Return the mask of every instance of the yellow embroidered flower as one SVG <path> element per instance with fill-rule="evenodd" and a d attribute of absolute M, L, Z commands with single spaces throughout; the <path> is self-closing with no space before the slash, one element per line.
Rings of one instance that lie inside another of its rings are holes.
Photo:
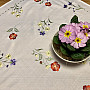
<path fill-rule="evenodd" d="M 35 54 L 36 57 L 39 57 L 37 56 L 39 55 Z"/>
<path fill-rule="evenodd" d="M 76 37 L 75 42 L 80 43 L 81 43 L 81 41 L 82 39 Z"/>
<path fill-rule="evenodd" d="M 45 31 L 49 31 L 51 29 L 49 27 L 45 27 Z"/>
<path fill-rule="evenodd" d="M 45 69 L 49 69 L 50 67 L 50 65 L 47 65 Z"/>
<path fill-rule="evenodd" d="M 69 29 L 69 31 L 66 30 L 66 32 L 64 34 L 65 37 L 69 38 L 69 36 L 71 36 L 72 31 L 71 33 Z"/>
<path fill-rule="evenodd" d="M 83 25 L 83 29 L 88 28 L 88 25 Z"/>
<path fill-rule="evenodd" d="M 51 55 L 50 51 L 46 51 L 46 55 L 48 56 L 52 56 Z"/>
<path fill-rule="evenodd" d="M 13 15 L 16 13 L 14 11 L 10 13 Z"/>
<path fill-rule="evenodd" d="M 5 57 L 7 58 L 5 59 L 11 59 L 11 55 L 9 54 L 8 53 Z"/>
<path fill-rule="evenodd" d="M 20 14 L 17 14 L 16 17 L 20 17 Z"/>
<path fill-rule="evenodd" d="M 41 21 L 40 23 L 39 21 L 38 26 L 41 27 L 42 25 Z"/>
<path fill-rule="evenodd" d="M 21 9 L 20 11 L 22 14 L 23 10 L 23 9 Z"/>
<path fill-rule="evenodd" d="M 3 65 L 2 61 L 1 63 L 0 61 L 0 67 L 4 66 Z"/>

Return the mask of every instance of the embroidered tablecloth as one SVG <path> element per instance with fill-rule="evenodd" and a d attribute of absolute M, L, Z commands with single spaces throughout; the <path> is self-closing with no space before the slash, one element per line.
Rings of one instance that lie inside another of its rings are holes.
<path fill-rule="evenodd" d="M 59 26 L 63 23 L 64 23 L 68 24 L 73 16 L 76 15 L 78 16 L 80 21 L 85 21 L 90 22 L 90 5 L 86 4 L 79 0 L 70 0 L 72 1 L 64 0 L 11 0 L 10 2 L 0 8 L 0 59 L 0 90 L 83 90 L 83 86 L 85 85 L 89 85 L 90 83 L 90 62 L 88 59 L 87 61 L 80 64 L 73 64 L 65 62 L 56 56 L 53 51 L 51 45 L 52 47 L 52 41 L 53 37 L 58 30 L 59 30 Z M 55 69 L 52 65 L 56 65 Z"/>

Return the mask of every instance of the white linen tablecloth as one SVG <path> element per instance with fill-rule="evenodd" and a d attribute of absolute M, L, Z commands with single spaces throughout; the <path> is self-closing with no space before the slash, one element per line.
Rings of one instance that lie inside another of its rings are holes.
<path fill-rule="evenodd" d="M 84 8 L 84 9 L 73 11 L 73 9 L 63 8 L 64 4 L 68 4 L 68 0 L 50 0 L 47 2 L 51 2 L 52 6 L 45 6 L 45 4 L 46 0 L 41 4 L 38 3 L 40 2 L 36 2 L 33 0 L 13 0 L 8 3 L 0 8 L 0 52 L 4 54 L 3 56 L 4 58 L 6 54 L 10 54 L 12 58 L 16 60 L 16 65 L 9 65 L 9 67 L 4 65 L 0 68 L 0 90 L 83 90 L 83 86 L 86 85 L 90 85 L 90 62 L 89 60 L 84 63 L 86 64 L 73 64 L 67 63 L 63 61 L 55 55 L 51 47 L 53 37 L 55 34 L 59 29 L 60 24 L 64 23 L 68 24 L 70 23 L 70 19 L 75 15 L 79 16 L 79 21 L 85 21 L 90 22 L 90 5 L 86 4 L 79 0 L 71 0 L 72 3 L 77 6 L 79 5 Z M 50 63 L 52 63 L 56 60 L 60 66 L 60 67 L 59 71 L 53 71 L 50 67 L 49 70 L 45 69 L 45 65 L 40 65 L 39 61 L 35 61 L 36 57 L 32 55 L 32 51 L 39 48 L 43 48 L 43 52 L 50 51 L 53 59 Z M 41 29 L 38 25 L 39 22 L 44 20 L 48 21 L 48 17 L 52 22 L 48 27 L 51 29 L 48 31 L 46 31 L 44 35 L 40 35 L 40 31 L 37 29 Z M 16 17 L 16 14 L 12 15 L 11 12 L 12 12 L 12 8 L 15 4 L 22 8 L 24 12 L 20 13 L 20 17 Z M 10 41 L 9 35 L 11 34 L 13 33 L 17 34 L 17 35 L 16 39 L 12 40 L 12 38 Z M 7 32 L 10 28 L 14 28 L 15 27 L 20 31 L 18 32 L 13 32 L 15 31 Z"/>

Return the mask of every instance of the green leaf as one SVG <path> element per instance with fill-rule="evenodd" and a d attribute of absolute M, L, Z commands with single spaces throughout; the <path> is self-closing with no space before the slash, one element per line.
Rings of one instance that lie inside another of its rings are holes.
<path fill-rule="evenodd" d="M 49 19 L 47 20 L 51 23 L 54 23 Z"/>
<path fill-rule="evenodd" d="M 74 59 L 83 59 L 85 55 L 83 54 L 85 53 L 75 53 L 71 54 L 71 57 Z"/>
<path fill-rule="evenodd" d="M 35 61 L 40 61 L 36 59 Z"/>
<path fill-rule="evenodd" d="M 68 51 L 62 46 L 60 46 L 60 48 L 61 52 L 65 55 L 68 55 Z"/>
<path fill-rule="evenodd" d="M 62 45 L 66 48 L 67 47 L 66 43 L 62 43 Z"/>
<path fill-rule="evenodd" d="M 43 55 L 41 54 L 39 54 L 39 60 L 42 60 Z"/>
<path fill-rule="evenodd" d="M 67 24 L 61 24 L 59 28 L 60 31 L 60 27 L 61 28 Z"/>
<path fill-rule="evenodd" d="M 14 28 L 15 33 L 16 32 L 18 32 L 20 31 L 16 28 Z"/>
<path fill-rule="evenodd" d="M 87 42 L 87 44 L 90 44 L 90 38 Z"/>
<path fill-rule="evenodd" d="M 54 36 L 53 41 L 55 44 L 60 44 L 60 40 L 59 40 L 58 36 Z"/>
<path fill-rule="evenodd" d="M 71 23 L 79 23 L 78 18 L 75 14 L 71 20 Z"/>
<path fill-rule="evenodd" d="M 67 46 L 68 50 L 72 51 L 76 51 L 76 49 L 72 46 L 69 44 L 67 44 Z"/>
<path fill-rule="evenodd" d="M 90 51 L 88 53 L 90 56 Z"/>
<path fill-rule="evenodd" d="M 86 52 L 89 51 L 90 51 L 90 46 L 87 46 L 83 48 L 80 50 Z"/>
<path fill-rule="evenodd" d="M 35 49 L 36 51 L 40 51 L 44 49 L 41 48 L 39 49 Z"/>
<path fill-rule="evenodd" d="M 11 28 L 6 32 L 10 32 L 13 31 L 13 28 Z"/>
<path fill-rule="evenodd" d="M 47 57 L 49 58 L 45 58 L 49 61 L 53 60 L 53 58 L 51 57 Z"/>

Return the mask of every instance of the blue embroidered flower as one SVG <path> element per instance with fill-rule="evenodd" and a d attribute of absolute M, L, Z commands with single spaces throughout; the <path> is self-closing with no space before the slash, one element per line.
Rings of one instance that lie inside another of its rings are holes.
<path fill-rule="evenodd" d="M 43 35 L 44 37 L 45 31 L 41 31 L 40 34 L 41 35 Z"/>
<path fill-rule="evenodd" d="M 7 69 L 9 66 L 10 65 L 6 65 Z"/>
<path fill-rule="evenodd" d="M 64 4 L 64 8 L 67 8 L 67 5 Z"/>
<path fill-rule="evenodd" d="M 68 5 L 72 5 L 72 2 L 68 2 Z"/>
<path fill-rule="evenodd" d="M 16 65 L 16 60 L 15 59 L 11 59 L 11 65 Z"/>

